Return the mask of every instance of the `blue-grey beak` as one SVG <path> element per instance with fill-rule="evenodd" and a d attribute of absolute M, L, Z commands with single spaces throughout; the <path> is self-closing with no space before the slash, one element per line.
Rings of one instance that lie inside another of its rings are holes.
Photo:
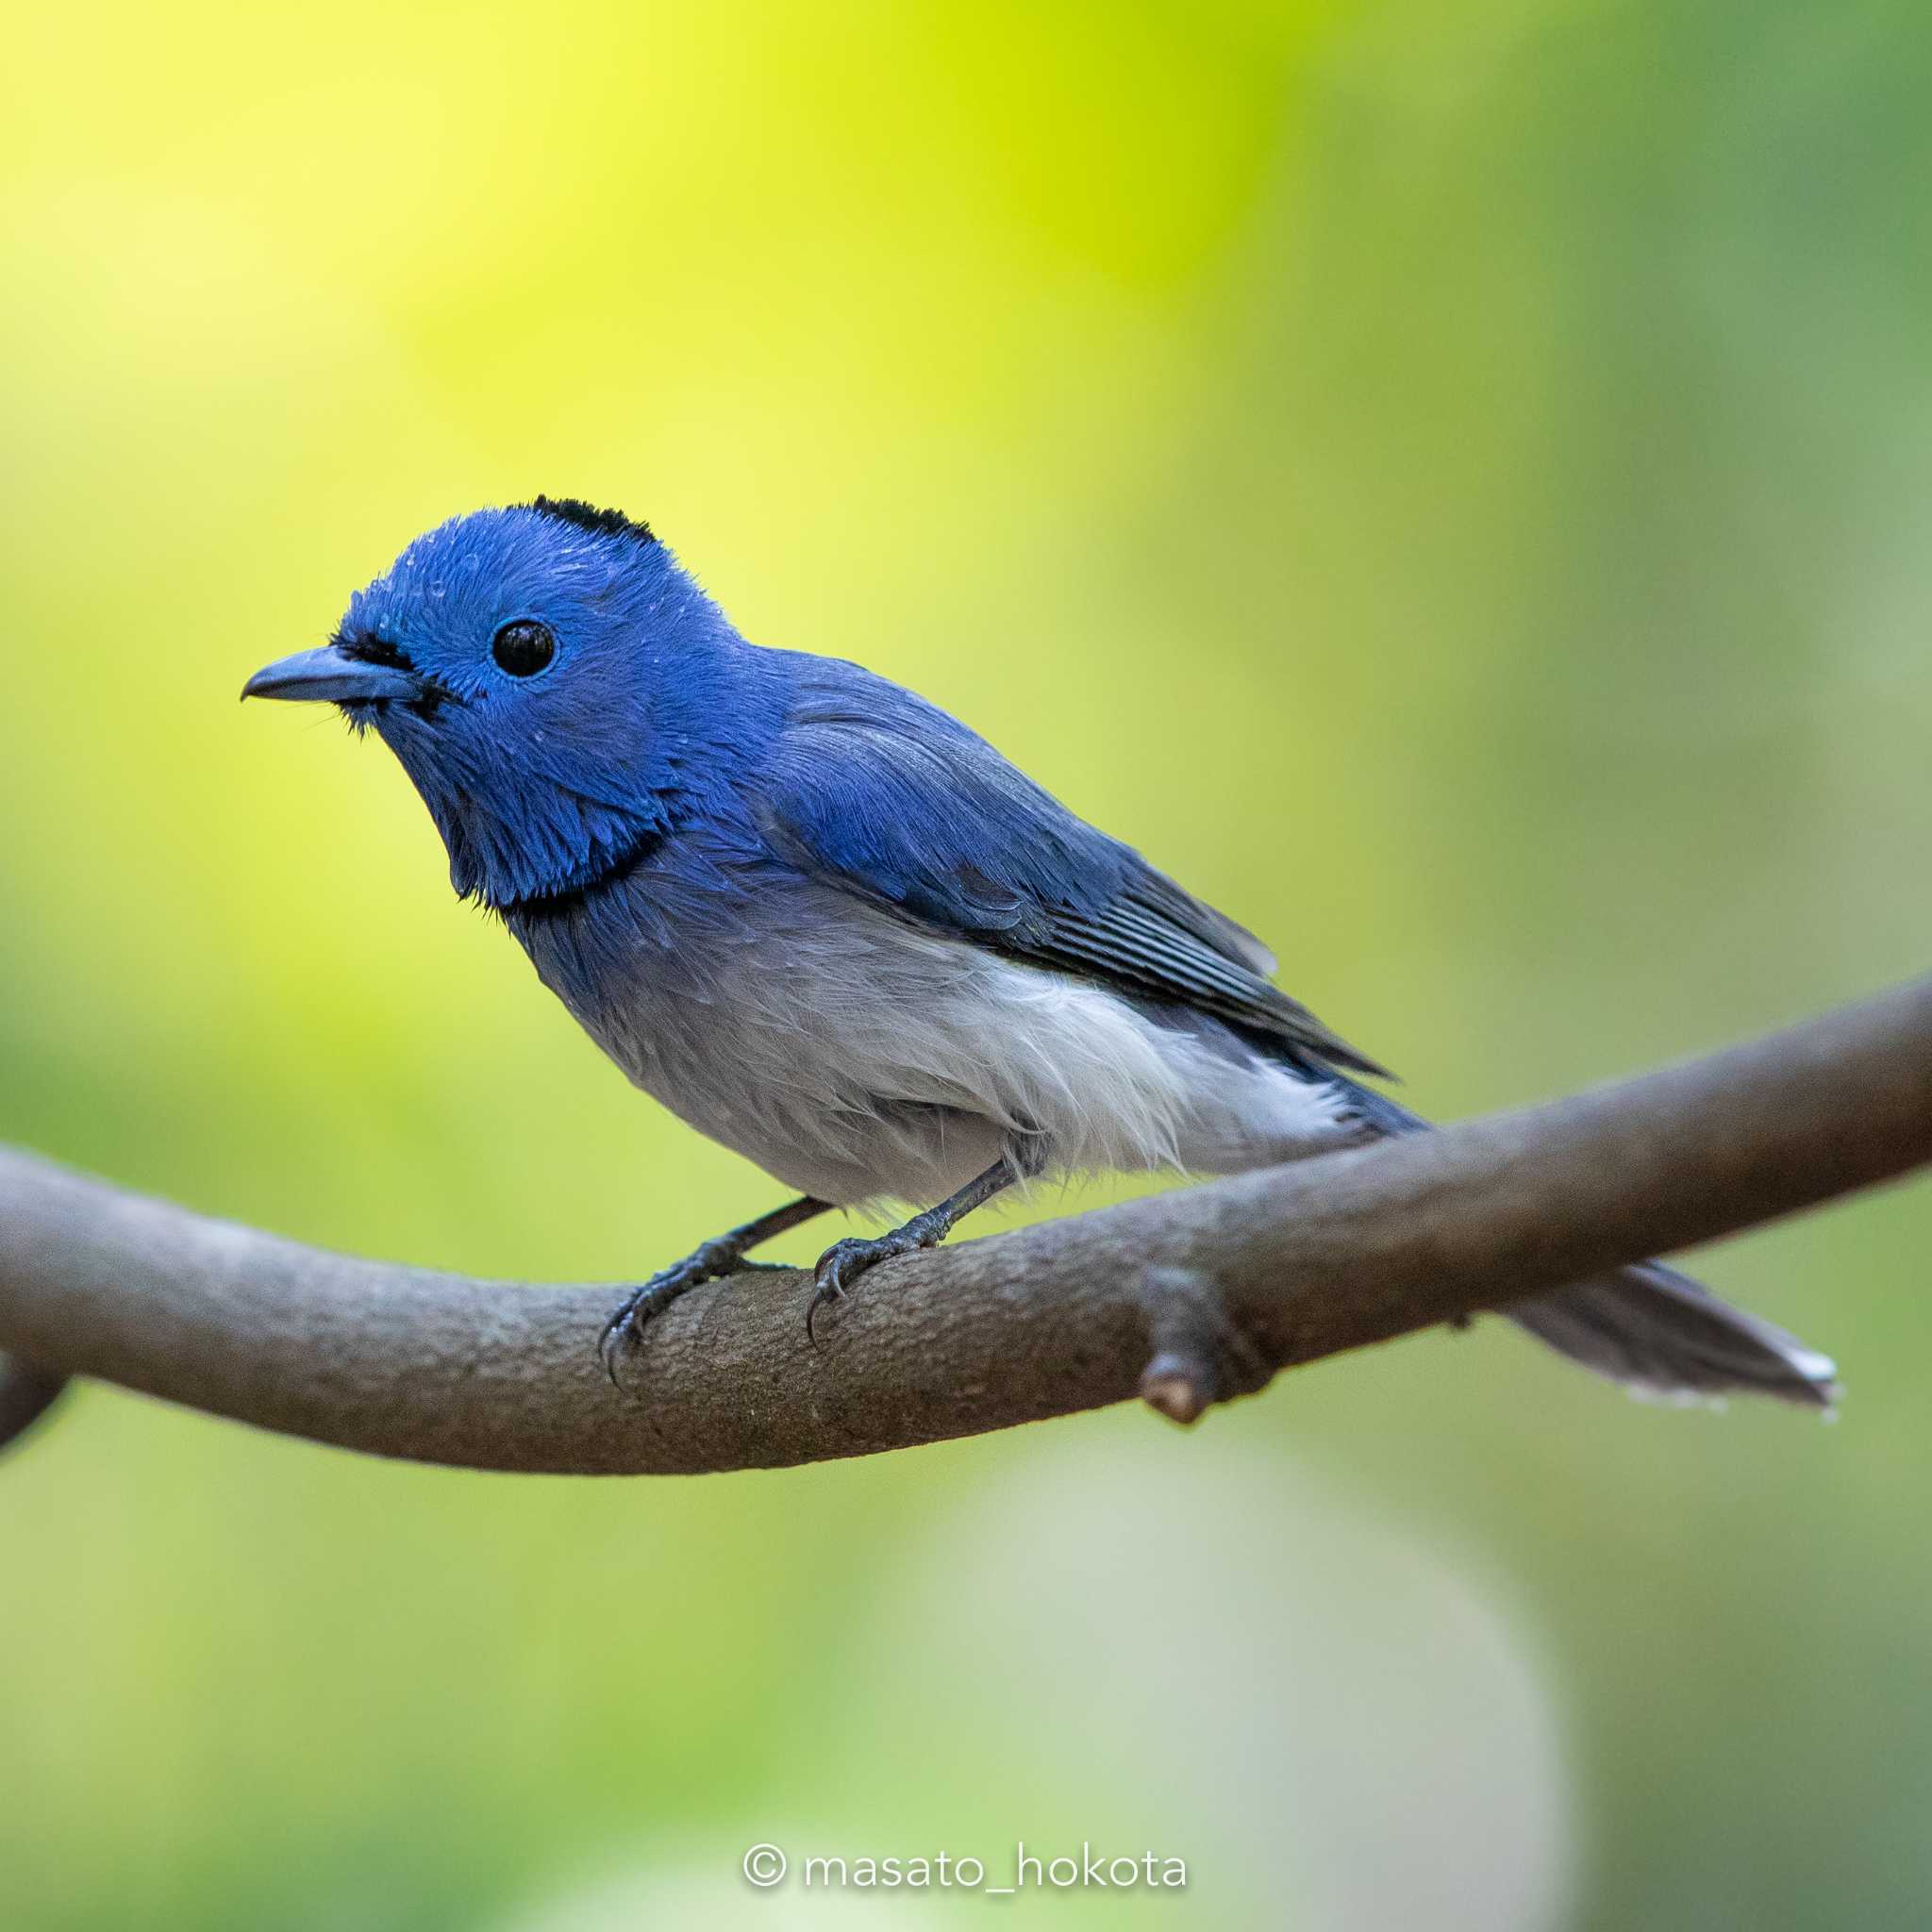
<path fill-rule="evenodd" d="M 425 684 L 411 671 L 350 657 L 334 643 L 288 656 L 258 671 L 243 687 L 242 698 L 259 697 L 283 700 L 347 702 L 422 697 Z"/>

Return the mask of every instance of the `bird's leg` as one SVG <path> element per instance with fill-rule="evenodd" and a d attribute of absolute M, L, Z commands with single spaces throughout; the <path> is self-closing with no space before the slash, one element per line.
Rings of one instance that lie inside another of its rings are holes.
<path fill-rule="evenodd" d="M 821 1307 L 842 1296 L 863 1274 L 883 1259 L 939 1245 L 963 1217 L 1008 1187 L 1039 1172 L 1044 1155 L 1030 1150 L 1012 1150 L 944 1200 L 877 1238 L 849 1238 L 839 1241 L 821 1256 L 815 1267 L 815 1291 L 807 1317 L 807 1336 L 815 1342 L 812 1324 Z"/>
<path fill-rule="evenodd" d="M 806 1195 L 708 1241 L 684 1258 L 663 1270 L 629 1293 L 603 1329 L 597 1352 L 614 1384 L 618 1348 L 637 1341 L 646 1322 L 691 1289 L 734 1271 L 751 1249 L 828 1210 L 830 1203 Z"/>

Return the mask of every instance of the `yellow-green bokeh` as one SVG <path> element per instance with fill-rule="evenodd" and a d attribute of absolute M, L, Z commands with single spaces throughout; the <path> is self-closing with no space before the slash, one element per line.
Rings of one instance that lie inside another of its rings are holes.
<path fill-rule="evenodd" d="M 443 515 L 546 490 L 647 515 L 757 640 L 856 657 L 958 709 L 1058 791 L 1275 942 L 1291 987 L 1446 1114 L 1542 1095 L 1778 1022 L 1923 967 L 1928 951 L 1928 488 L 1932 26 L 1889 0 L 1499 0 L 972 6 L 36 8 L 11 19 L 0 79 L 0 1137 L 302 1239 L 496 1274 L 634 1276 L 772 1198 L 766 1179 L 625 1089 L 490 924 L 452 901 L 428 820 L 386 755 L 324 719 L 233 703 L 249 670 L 325 634 L 352 589 Z M 0 1477 L 0 1921 L 29 1929 L 923 1924 L 970 1911 L 1260 1925 L 1916 1924 L 1932 1884 L 1927 1206 L 1906 1191 L 1707 1257 L 1709 1277 L 1840 1356 L 1852 1391 L 1843 1424 L 1643 1411 L 1489 1325 L 1304 1373 L 1183 1440 L 1127 1411 L 863 1465 L 686 1483 L 527 1483 L 375 1465 L 91 1390 Z M 735 1861 L 758 1839 L 855 1857 L 1104 1844 L 1189 1857 L 1181 1901 L 758 1894 Z"/>

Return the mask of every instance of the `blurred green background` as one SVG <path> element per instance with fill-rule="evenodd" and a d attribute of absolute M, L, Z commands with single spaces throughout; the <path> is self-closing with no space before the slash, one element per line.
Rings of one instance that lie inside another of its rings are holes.
<path fill-rule="evenodd" d="M 1774 1024 L 1926 966 L 1932 384 L 1932 28 L 1920 0 L 1081 5 L 240 8 L 19 11 L 0 75 L 5 759 L 0 759 L 0 1138 L 306 1241 L 485 1273 L 632 1277 L 775 1197 L 770 1182 L 629 1091 L 487 923 L 451 900 L 434 832 L 393 762 L 326 718 L 236 707 L 247 672 L 326 634 L 350 591 L 445 514 L 545 490 L 647 515 L 757 640 L 857 657 L 960 711 L 1059 793 L 1275 941 L 1290 986 L 1446 1115 L 1543 1096 Z M 692 1481 L 524 1481 L 378 1465 L 94 1389 L 0 1473 L 0 1918 L 9 1929 L 912 1925 L 1012 1910 L 1061 1923 L 1336 1927 L 1920 1926 L 1932 1895 L 1929 1192 L 1907 1189 L 1706 1256 L 1707 1277 L 1840 1357 L 1845 1420 L 1641 1408 L 1489 1323 L 1303 1372 L 1186 1438 L 1130 1409 L 868 1463 Z M 1184 1895 L 842 1896 L 743 1883 L 742 1851 L 984 1857 L 998 1883 L 1016 1842 L 1185 1857 Z"/>

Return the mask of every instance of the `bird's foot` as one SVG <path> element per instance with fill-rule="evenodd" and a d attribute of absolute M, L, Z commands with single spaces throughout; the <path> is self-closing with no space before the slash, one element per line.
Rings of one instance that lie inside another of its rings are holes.
<path fill-rule="evenodd" d="M 613 1386 L 620 1386 L 617 1370 L 622 1355 L 639 1344 L 646 1323 L 693 1289 L 733 1272 L 788 1272 L 777 1264 L 746 1261 L 741 1253 L 724 1251 L 708 1244 L 658 1273 L 626 1295 L 603 1329 L 597 1345 L 599 1357 Z"/>
<path fill-rule="evenodd" d="M 950 1224 L 924 1214 L 876 1238 L 843 1238 L 822 1254 L 814 1268 L 815 1291 L 807 1316 L 807 1336 L 815 1347 L 814 1322 L 821 1308 L 843 1297 L 863 1274 L 883 1260 L 935 1246 L 943 1240 Z"/>

